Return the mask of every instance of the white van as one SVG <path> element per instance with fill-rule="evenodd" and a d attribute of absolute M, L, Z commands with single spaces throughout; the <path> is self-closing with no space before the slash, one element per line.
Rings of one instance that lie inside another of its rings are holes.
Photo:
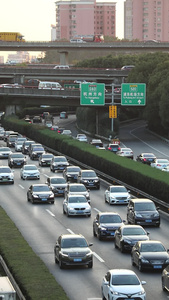
<path fill-rule="evenodd" d="M 52 69 L 69 69 L 70 68 L 69 65 L 57 65 Z"/>
<path fill-rule="evenodd" d="M 60 83 L 56 82 L 40 81 L 38 87 L 38 89 L 42 89 L 55 90 L 64 90 L 62 86 L 61 87 Z"/>

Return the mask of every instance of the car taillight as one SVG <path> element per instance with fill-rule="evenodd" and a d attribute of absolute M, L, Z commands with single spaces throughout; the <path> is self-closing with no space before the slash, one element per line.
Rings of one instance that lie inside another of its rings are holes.
<path fill-rule="evenodd" d="M 144 158 L 143 161 L 146 161 L 146 158 Z"/>
<path fill-rule="evenodd" d="M 111 147 L 108 147 L 108 150 L 111 150 Z"/>

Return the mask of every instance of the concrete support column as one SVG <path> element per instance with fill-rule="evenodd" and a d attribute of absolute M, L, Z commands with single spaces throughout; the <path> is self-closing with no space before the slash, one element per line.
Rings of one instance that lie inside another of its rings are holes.
<path fill-rule="evenodd" d="M 60 55 L 60 65 L 68 65 L 68 52 L 66 51 L 59 51 Z"/>

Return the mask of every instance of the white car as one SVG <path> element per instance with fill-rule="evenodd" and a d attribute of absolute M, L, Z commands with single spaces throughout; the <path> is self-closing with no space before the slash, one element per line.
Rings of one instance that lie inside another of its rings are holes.
<path fill-rule="evenodd" d="M 164 168 L 163 167 L 162 171 L 169 172 L 169 166 L 168 166 Z"/>
<path fill-rule="evenodd" d="M 110 204 L 128 204 L 128 203 L 131 198 L 130 191 L 127 190 L 125 186 L 117 185 L 110 185 L 106 190 L 104 195 L 105 197 L 105 202 L 108 202 Z"/>
<path fill-rule="evenodd" d="M 22 169 L 21 167 L 20 174 L 21 179 L 25 180 L 28 179 L 40 179 L 40 173 L 36 165 L 30 164 L 26 164 L 28 165 L 24 165 Z"/>
<path fill-rule="evenodd" d="M 68 135 L 71 136 L 72 134 L 71 130 L 68 130 L 67 129 L 63 130 L 64 131 L 60 134 L 64 135 Z"/>
<path fill-rule="evenodd" d="M 63 204 L 63 213 L 67 215 L 68 217 L 71 216 L 77 216 L 84 215 L 90 217 L 91 215 L 91 207 L 87 200 L 85 195 L 80 195 L 81 194 L 77 195 L 69 195 L 64 199 Z"/>
<path fill-rule="evenodd" d="M 14 174 L 12 170 L 11 171 L 10 167 L 6 166 L 0 166 L 0 183 L 9 183 L 14 184 Z"/>
<path fill-rule="evenodd" d="M 15 143 L 15 151 L 18 152 L 22 152 L 22 148 L 24 141 L 19 141 Z"/>
<path fill-rule="evenodd" d="M 87 136 L 84 134 L 77 134 L 76 139 L 80 141 L 87 142 Z"/>
<path fill-rule="evenodd" d="M 107 300 L 129 299 L 133 299 L 146 300 L 146 293 L 143 287 L 146 283 L 145 281 L 140 281 L 140 280 L 136 274 L 132 270 L 124 269 L 112 269 L 107 272 L 103 279 L 101 288 L 102 294 L 102 299 Z"/>
<path fill-rule="evenodd" d="M 132 149 L 130 148 L 121 148 L 115 153 L 119 156 L 120 156 L 133 159 L 134 155 Z"/>
<path fill-rule="evenodd" d="M 161 170 L 169 166 L 169 160 L 167 159 L 155 159 L 155 161 L 154 162 L 150 164 L 150 166 Z"/>
<path fill-rule="evenodd" d="M 0 159 L 3 158 L 8 158 L 8 157 L 12 152 L 10 148 L 8 147 L 0 147 Z"/>

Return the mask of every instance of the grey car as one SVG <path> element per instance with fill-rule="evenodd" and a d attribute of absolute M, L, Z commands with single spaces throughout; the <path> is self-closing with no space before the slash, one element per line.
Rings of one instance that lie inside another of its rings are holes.
<path fill-rule="evenodd" d="M 52 176 L 54 177 L 48 177 L 46 183 L 47 184 L 49 185 L 52 190 L 55 196 L 64 196 L 65 192 L 65 188 L 67 187 L 67 183 L 65 179 L 62 177 L 56 176 Z"/>

